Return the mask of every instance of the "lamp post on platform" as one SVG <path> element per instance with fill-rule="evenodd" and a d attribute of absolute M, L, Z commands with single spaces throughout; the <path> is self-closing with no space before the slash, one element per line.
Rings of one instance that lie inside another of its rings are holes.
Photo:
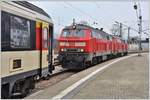
<path fill-rule="evenodd" d="M 139 40 L 138 38 L 139 42 L 139 49 L 138 56 L 141 56 L 141 48 L 142 50 L 141 44 L 141 40 L 142 26 L 142 18 L 140 6 L 139 4 L 139 8 L 138 7 L 135 3 L 134 8 L 136 11 L 137 16 L 138 20 L 139 32 L 138 30 L 139 36 Z M 138 10 L 137 9 L 139 9 L 139 14 L 138 15 Z"/>

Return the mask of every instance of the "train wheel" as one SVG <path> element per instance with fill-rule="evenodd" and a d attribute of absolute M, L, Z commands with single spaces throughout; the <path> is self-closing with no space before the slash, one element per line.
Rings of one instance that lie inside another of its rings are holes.
<path fill-rule="evenodd" d="M 22 81 L 18 81 L 14 84 L 13 88 L 12 97 L 10 98 L 14 98 L 13 99 L 17 97 L 18 98 L 20 98 L 25 97 L 27 93 L 27 88 L 26 90 L 27 85 L 25 80 L 20 80 Z"/>
<path fill-rule="evenodd" d="M 113 54 L 110 54 L 110 59 L 113 59 Z"/>
<path fill-rule="evenodd" d="M 125 52 L 124 55 L 126 56 L 128 53 L 129 52 Z"/>
<path fill-rule="evenodd" d="M 31 83 L 29 79 L 28 79 L 24 81 L 21 91 L 21 97 L 25 97 L 29 92 L 30 88 L 30 83 Z"/>
<path fill-rule="evenodd" d="M 25 97 L 29 92 L 30 91 L 26 88 L 22 88 L 21 93 L 21 97 Z"/>
<path fill-rule="evenodd" d="M 50 74 L 47 74 L 47 76 L 42 78 L 45 80 L 49 80 L 50 78 Z"/>
<path fill-rule="evenodd" d="M 121 57 L 124 56 L 124 52 L 121 52 Z"/>
<path fill-rule="evenodd" d="M 97 63 L 97 58 L 95 56 L 92 60 L 92 65 L 96 65 Z"/>
<path fill-rule="evenodd" d="M 34 89 L 35 87 L 35 81 L 33 77 L 28 77 L 30 78 L 27 78 L 23 80 L 16 82 L 13 89 L 13 98 L 17 97 L 15 96 L 22 98 L 26 96 L 28 93 L 29 95 L 30 90 Z"/>
<path fill-rule="evenodd" d="M 86 68 L 87 68 L 91 66 L 92 66 L 91 61 L 87 61 L 86 64 Z"/>
<path fill-rule="evenodd" d="M 101 63 L 102 61 L 102 57 L 100 57 L 102 56 L 98 57 L 97 61 L 98 59 L 98 63 Z"/>
<path fill-rule="evenodd" d="M 62 65 L 61 63 L 62 67 L 63 69 L 65 65 L 66 67 L 66 63 L 65 59 L 63 60 L 62 61 Z"/>
<path fill-rule="evenodd" d="M 82 65 L 83 69 L 86 69 L 87 67 L 85 60 L 84 59 Z"/>
<path fill-rule="evenodd" d="M 32 80 L 29 81 L 31 81 L 30 85 L 30 89 L 34 89 L 35 87 L 35 81 L 34 77 L 30 79 Z"/>
<path fill-rule="evenodd" d="M 8 83 L 3 85 L 2 84 L 1 94 L 1 98 L 4 99 L 8 99 L 9 97 L 9 84 Z"/>

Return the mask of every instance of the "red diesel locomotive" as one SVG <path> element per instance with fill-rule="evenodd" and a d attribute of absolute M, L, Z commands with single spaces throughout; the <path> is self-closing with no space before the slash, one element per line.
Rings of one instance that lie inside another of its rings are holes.
<path fill-rule="evenodd" d="M 127 43 L 126 43 L 118 37 L 113 36 L 104 32 L 102 28 L 100 29 L 94 28 L 87 25 L 81 24 L 73 24 L 70 26 L 68 26 L 63 29 L 59 39 L 58 38 L 59 44 L 59 54 L 58 59 L 61 64 L 63 68 L 72 69 L 83 69 L 87 67 L 89 65 L 94 65 L 102 61 L 116 56 L 120 56 L 127 55 L 128 46 Z"/>

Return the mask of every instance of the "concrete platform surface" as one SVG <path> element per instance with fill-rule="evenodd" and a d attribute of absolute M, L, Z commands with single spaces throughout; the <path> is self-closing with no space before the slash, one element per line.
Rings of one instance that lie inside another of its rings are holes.
<path fill-rule="evenodd" d="M 54 97 L 54 100 L 60 94 L 65 95 L 61 97 L 63 98 L 74 99 L 101 99 L 105 98 L 110 99 L 115 98 L 119 99 L 119 98 L 123 99 L 130 98 L 148 98 L 148 54 L 141 54 L 144 56 L 140 57 L 134 56 L 114 63 L 104 70 L 99 72 L 91 78 L 84 82 L 84 83 L 73 88 L 72 87 L 71 86 L 85 78 L 87 76 L 108 64 L 113 62 L 121 58 L 118 58 L 104 62 L 95 66 L 79 72 L 78 73 L 73 75 L 66 79 L 61 81 L 58 83 L 45 89 L 28 96 L 29 97 L 23 98 L 26 99 L 50 99 Z M 65 94 L 64 90 L 68 89 L 68 87 L 71 87 L 72 89 L 72 91 Z"/>
<path fill-rule="evenodd" d="M 105 72 L 97 74 L 95 78 L 91 81 L 86 84 L 86 85 L 70 98 L 77 99 L 118 99 L 148 99 L 149 93 L 149 71 L 148 66 L 149 61 L 148 59 L 148 55 L 142 55 L 142 57 L 135 56 L 128 59 L 123 60 L 112 65 L 111 66 L 113 67 L 108 68 Z"/>

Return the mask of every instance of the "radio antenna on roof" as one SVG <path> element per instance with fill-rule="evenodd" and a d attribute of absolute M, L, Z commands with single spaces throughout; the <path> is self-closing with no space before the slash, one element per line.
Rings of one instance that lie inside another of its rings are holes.
<path fill-rule="evenodd" d="M 75 19 L 73 17 L 73 25 L 75 25 Z"/>

